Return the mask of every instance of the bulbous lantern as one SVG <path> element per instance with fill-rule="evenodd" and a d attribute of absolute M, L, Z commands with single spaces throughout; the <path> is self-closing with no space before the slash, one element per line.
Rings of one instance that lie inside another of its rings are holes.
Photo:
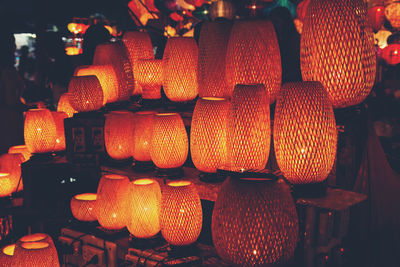
<path fill-rule="evenodd" d="M 134 68 L 135 70 L 135 81 L 141 86 L 142 94 L 143 99 L 161 99 L 161 87 L 163 80 L 163 67 L 162 60 L 156 59 L 141 59 L 143 60 L 138 60 Z"/>
<path fill-rule="evenodd" d="M 96 76 L 91 75 L 89 76 L 75 76 L 71 78 L 68 89 L 70 103 L 73 108 L 79 112 L 83 112 L 94 111 L 100 109 L 103 105 L 103 91 L 101 87 L 100 83 Z"/>
<path fill-rule="evenodd" d="M 67 117 L 72 117 L 74 113 L 77 113 L 77 111 L 71 106 L 70 101 L 70 94 L 68 93 L 63 93 L 59 99 L 59 101 L 57 107 L 57 111 L 60 112 L 64 112 L 69 116 Z"/>
<path fill-rule="evenodd" d="M 80 194 L 76 195 L 71 199 L 70 206 L 72 214 L 74 218 L 80 221 L 84 221 L 88 222 L 92 221 L 96 221 L 95 208 L 96 203 L 97 195 L 93 193 L 83 193 L 85 194 Z"/>
<path fill-rule="evenodd" d="M 151 141 L 153 126 L 153 116 L 157 113 L 154 111 L 141 111 L 134 113 L 134 126 L 135 124 L 133 138 L 134 142 L 133 149 L 133 156 L 136 161 L 143 162 L 151 162 L 150 150 L 151 146 Z"/>
<path fill-rule="evenodd" d="M 0 195 L 10 195 L 11 193 L 21 191 L 23 188 L 23 184 L 21 174 L 21 164 L 25 161 L 22 154 L 4 154 L 0 156 L 0 173 L 8 173 L 8 176 L 3 176 L 0 180 L 2 185 L 0 191 Z"/>

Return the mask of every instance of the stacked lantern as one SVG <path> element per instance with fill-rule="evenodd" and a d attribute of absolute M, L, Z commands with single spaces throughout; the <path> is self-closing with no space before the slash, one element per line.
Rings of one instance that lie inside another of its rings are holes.
<path fill-rule="evenodd" d="M 26 145 L 19 145 L 17 146 L 13 146 L 9 148 L 8 153 L 11 154 L 22 154 L 24 158 L 24 161 L 30 160 L 31 154 L 28 149 Z"/>
<path fill-rule="evenodd" d="M 10 195 L 11 193 L 20 191 L 23 189 L 23 185 L 21 177 L 21 165 L 25 160 L 22 154 L 4 154 L 0 156 L 0 172 L 4 173 L 8 173 L 7 178 L 2 178 L 2 184 L 1 191 L 2 191 L 1 195 Z M 5 181 L 8 180 L 8 182 Z"/>
<path fill-rule="evenodd" d="M 65 141 L 64 120 L 64 119 L 68 117 L 68 115 L 64 112 L 52 112 L 52 114 L 56 127 L 56 140 L 55 144 L 54 151 L 61 151 L 65 150 L 66 146 Z"/>
<path fill-rule="evenodd" d="M 103 101 L 104 95 L 99 81 L 96 76 L 92 75 L 87 76 L 72 77 L 69 83 L 68 92 L 70 93 L 69 97 L 70 103 L 73 108 L 79 112 L 85 112 L 92 111 L 100 109 L 103 105 Z"/>
<path fill-rule="evenodd" d="M 96 203 L 97 195 L 93 193 L 83 193 L 85 194 L 81 194 L 74 196 L 71 200 L 70 205 L 72 214 L 74 218 L 80 221 L 96 221 L 95 208 Z"/>
<path fill-rule="evenodd" d="M 142 59 L 137 61 L 135 67 L 134 66 L 135 72 L 135 81 L 141 86 L 142 92 L 142 99 L 161 99 L 161 87 L 163 79 L 163 69 L 162 60 L 154 59 Z"/>
<path fill-rule="evenodd" d="M 62 94 L 59 100 L 57 107 L 57 111 L 60 112 L 64 112 L 66 113 L 68 117 L 72 117 L 74 113 L 77 113 L 77 111 L 71 106 L 70 101 L 70 95 L 69 93 L 65 93 L 63 94 Z"/>
<path fill-rule="evenodd" d="M 136 161 L 147 162 L 151 161 L 150 151 L 151 145 L 151 139 L 153 127 L 153 116 L 157 113 L 153 111 L 142 111 L 134 113 L 134 124 L 138 127 L 134 127 L 133 142 L 134 142 L 133 147 L 133 156 Z"/>

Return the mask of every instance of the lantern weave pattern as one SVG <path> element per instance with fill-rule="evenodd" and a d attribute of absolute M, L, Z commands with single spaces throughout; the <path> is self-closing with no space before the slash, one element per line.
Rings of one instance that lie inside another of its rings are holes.
<path fill-rule="evenodd" d="M 104 95 L 99 81 L 96 76 L 92 75 L 88 76 L 75 76 L 70 79 L 68 90 L 70 94 L 70 103 L 73 108 L 79 112 L 85 112 L 92 111 L 100 109 L 103 105 L 103 99 Z"/>
<path fill-rule="evenodd" d="M 66 149 L 65 137 L 64 124 L 64 119 L 68 117 L 68 115 L 64 112 L 51 112 L 52 115 L 56 126 L 56 141 L 54 149 L 54 151 L 62 151 Z"/>
<path fill-rule="evenodd" d="M 277 162 L 280 169 L 284 175 L 291 183 L 298 184 L 321 182 L 326 179 L 335 161 L 336 153 L 337 133 L 335 119 L 331 102 L 323 86 L 318 82 L 287 83 L 282 87 L 275 111 L 274 128 L 274 145 Z"/>
<path fill-rule="evenodd" d="M 26 112 L 24 127 L 24 135 L 25 143 L 31 153 L 41 153 L 52 152 L 55 145 L 57 133 L 56 128 L 55 122 L 51 114 L 50 110 L 46 109 L 31 109 Z"/>
<path fill-rule="evenodd" d="M 45 242 L 27 242 L 20 245 L 16 247 L 13 258 L 12 267 L 29 267 L 33 266 L 50 267 L 60 267 L 58 259 L 57 252 L 54 247 L 52 247 L 49 243 Z"/>
<path fill-rule="evenodd" d="M 386 17 L 389 21 L 392 27 L 396 28 L 396 29 L 400 28 L 400 1 L 392 0 L 385 0 L 385 15 Z"/>
<path fill-rule="evenodd" d="M 232 90 L 236 84 L 264 84 L 269 98 L 269 103 L 272 104 L 275 100 L 281 86 L 282 72 L 280 51 L 276 34 L 273 26 L 270 21 L 236 21 L 232 28 L 226 56 L 226 77 L 231 90 Z"/>
<path fill-rule="evenodd" d="M 0 193 L 2 196 L 6 190 L 10 192 L 6 195 L 8 195 L 14 192 L 18 192 L 22 190 L 23 190 L 23 182 L 21 178 L 21 165 L 25 160 L 22 154 L 4 154 L 0 156 L 0 172 L 3 173 L 7 173 L 9 174 L 8 178 L 10 187 L 9 186 L 8 190 L 4 183 L 1 190 L 3 194 Z"/>
<path fill-rule="evenodd" d="M 228 159 L 227 166 L 233 168 L 258 169 L 263 169 L 268 161 L 270 146 L 271 131 L 270 126 L 270 114 L 269 103 L 264 85 L 236 85 L 233 94 L 230 109 L 228 115 L 227 137 Z"/>
<path fill-rule="evenodd" d="M 228 178 L 221 187 L 214 208 L 212 216 L 212 236 L 215 247 L 218 254 L 221 258 L 238 266 L 270 266 L 267 264 L 283 263 L 289 260 L 293 255 L 296 247 L 298 236 L 298 219 L 294 202 L 291 196 L 289 188 L 282 180 L 272 181 L 243 180 Z"/>
<path fill-rule="evenodd" d="M 140 59 L 136 61 L 135 70 L 135 81 L 141 86 L 142 94 L 142 99 L 161 99 L 161 87 L 163 79 L 163 71 L 162 66 L 163 68 L 162 60 L 156 59 Z"/>
<path fill-rule="evenodd" d="M 74 218 L 80 221 L 85 221 L 89 222 L 92 221 L 96 221 L 95 208 L 96 203 L 97 195 L 93 193 L 83 193 L 85 194 L 80 194 L 75 196 L 71 199 L 70 206 L 72 214 Z"/>
<path fill-rule="evenodd" d="M 228 112 L 230 106 L 230 102 L 223 98 L 208 97 L 198 98 L 193 114 L 190 138 L 190 148 L 193 164 L 201 171 L 211 173 L 215 173 L 218 167 L 225 166 L 227 158 L 227 139 L 226 137 Z"/>
<path fill-rule="evenodd" d="M 169 244 L 177 246 L 182 246 L 189 245 L 195 242 L 200 234 L 202 226 L 202 211 L 200 199 L 197 191 L 194 185 L 188 181 L 175 181 L 173 182 L 169 182 L 164 188 L 161 204 L 161 215 L 160 219 L 161 225 L 161 231 L 162 235 Z"/>
<path fill-rule="evenodd" d="M 153 127 L 153 116 L 157 113 L 154 111 L 139 111 L 134 114 L 134 126 L 135 124 L 133 138 L 134 142 L 133 149 L 133 156 L 135 160 L 140 161 L 151 161 L 150 151 L 151 139 Z"/>
<path fill-rule="evenodd" d="M 60 112 L 65 112 L 68 116 L 69 118 L 73 116 L 74 113 L 77 113 L 77 111 L 71 106 L 70 101 L 70 94 L 68 93 L 63 93 L 59 99 L 59 101 L 57 107 L 57 111 Z"/>
<path fill-rule="evenodd" d="M 372 28 L 368 26 L 364 2 L 360 0 L 349 1 L 345 0 L 311 0 L 310 4 L 307 10 L 301 38 L 301 44 L 300 59 L 302 76 L 304 81 L 317 81 L 321 82 L 327 91 L 332 102 L 334 108 L 343 108 L 361 103 L 368 95 L 371 90 L 375 80 L 376 64 L 376 60 Z"/>
<path fill-rule="evenodd" d="M 24 162 L 30 159 L 31 155 L 31 154 L 26 146 L 27 145 L 16 145 L 18 146 L 13 146 L 9 148 L 8 153 L 11 154 L 22 154 L 24 158 Z"/>
<path fill-rule="evenodd" d="M 10 178 L 10 174 L 8 173 L 0 173 L 0 197 L 3 197 L 11 195 L 15 190 L 13 189 L 15 188 L 14 184 Z"/>
<path fill-rule="evenodd" d="M 198 92 L 197 70 L 198 60 L 198 47 L 193 37 L 174 37 L 168 39 L 164 53 L 163 61 L 164 79 L 163 86 L 164 84 L 164 91 L 169 100 L 176 102 L 181 102 L 193 100 L 197 96 Z"/>

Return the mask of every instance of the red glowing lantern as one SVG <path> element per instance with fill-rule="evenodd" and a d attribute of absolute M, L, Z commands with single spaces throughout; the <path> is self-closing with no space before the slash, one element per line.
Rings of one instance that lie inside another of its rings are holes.
<path fill-rule="evenodd" d="M 306 13 L 306 11 L 310 2 L 310 0 L 303 0 L 297 5 L 296 12 L 297 18 L 301 21 L 303 21 L 305 17 Z"/>
<path fill-rule="evenodd" d="M 71 200 L 70 205 L 71 211 L 74 218 L 80 221 L 84 221 L 88 222 L 97 220 L 95 214 L 95 207 L 96 203 L 97 195 L 93 193 L 85 193 L 83 194 L 75 195 Z"/>
<path fill-rule="evenodd" d="M 64 121 L 68 116 L 65 112 L 51 112 L 56 126 L 56 140 L 55 144 L 54 151 L 61 151 L 65 150 L 66 146 L 65 141 Z"/>
<path fill-rule="evenodd" d="M 163 77 L 162 60 L 154 59 L 140 59 L 136 61 L 135 70 L 135 78 L 140 86 L 142 87 L 142 99 L 161 99 L 161 88 Z"/>
<path fill-rule="evenodd" d="M 97 77 L 93 75 L 88 76 L 77 76 L 72 77 L 69 83 L 68 92 L 70 93 L 69 97 L 70 103 L 73 108 L 79 112 L 85 112 L 92 111 L 100 109 L 103 105 L 103 91 L 99 81 Z"/>
<path fill-rule="evenodd" d="M 135 160 L 144 162 L 151 161 L 150 151 L 152 131 L 153 129 L 153 116 L 157 113 L 153 111 L 142 111 L 134 113 L 134 126 L 135 124 L 133 138 L 134 142 L 133 149 L 133 156 Z"/>
<path fill-rule="evenodd" d="M 23 190 L 23 183 L 21 177 L 21 165 L 25 160 L 22 154 L 4 154 L 0 156 L 0 172 L 9 174 L 7 179 L 3 178 L 2 195 L 9 195 L 14 192 L 18 192 Z M 8 178 L 8 182 L 6 181 Z"/>
<path fill-rule="evenodd" d="M 66 113 L 68 117 L 72 117 L 74 113 L 77 113 L 77 111 L 71 106 L 70 101 L 70 94 L 68 93 L 63 93 L 59 99 L 59 101 L 57 107 L 57 111 L 60 112 L 64 112 Z"/>
<path fill-rule="evenodd" d="M 28 150 L 27 146 L 25 145 L 19 145 L 17 146 L 13 146 L 9 148 L 8 153 L 11 154 L 22 154 L 24 158 L 24 161 L 30 160 L 31 154 Z"/>
<path fill-rule="evenodd" d="M 11 183 L 10 174 L 8 173 L 0 173 L 0 197 L 3 197 L 11 195 L 14 191 L 13 189 L 14 187 L 12 181 Z"/>
<path fill-rule="evenodd" d="M 374 30 L 375 31 L 379 31 L 383 25 L 385 18 L 385 14 L 384 10 L 385 10 L 384 6 L 378 5 L 373 7 L 368 10 L 368 19 L 369 23 Z"/>
<path fill-rule="evenodd" d="M 382 56 L 383 59 L 390 65 L 396 65 L 400 63 L 400 44 L 391 44 L 389 45 L 383 49 Z"/>

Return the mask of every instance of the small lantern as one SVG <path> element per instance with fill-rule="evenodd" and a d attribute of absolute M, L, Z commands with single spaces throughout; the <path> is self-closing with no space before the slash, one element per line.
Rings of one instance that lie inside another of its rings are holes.
<path fill-rule="evenodd" d="M 150 238 L 156 235 L 160 230 L 160 221 L 161 195 L 161 190 L 158 182 L 152 179 L 139 179 L 131 182 L 128 202 L 130 203 L 128 209 L 129 219 L 127 225 L 128 230 L 134 237 L 141 238 Z"/>
<path fill-rule="evenodd" d="M 1 248 L 0 253 L 0 262 L 1 266 L 11 266 L 12 263 L 14 258 L 12 257 L 14 256 L 15 244 L 10 244 L 12 245 L 8 245 Z"/>
<path fill-rule="evenodd" d="M 388 20 L 393 28 L 400 28 L 400 1 L 396 0 L 385 0 L 385 15 Z"/>
<path fill-rule="evenodd" d="M 57 132 L 56 139 L 56 143 L 54 149 L 54 151 L 62 151 L 66 149 L 65 138 L 64 123 L 64 119 L 68 117 L 68 115 L 64 112 L 51 112 L 56 126 L 56 134 Z"/>
<path fill-rule="evenodd" d="M 69 118 L 73 116 L 74 113 L 77 113 L 77 111 L 71 106 L 70 101 L 70 97 L 71 97 L 69 93 L 63 93 L 59 99 L 59 101 L 57 107 L 57 111 L 60 112 L 65 112 L 68 116 Z"/>
<path fill-rule="evenodd" d="M 103 91 L 101 87 L 100 83 L 96 76 L 92 75 L 88 76 L 75 76 L 71 78 L 68 89 L 70 96 L 69 100 L 72 107 L 79 112 L 85 112 L 92 111 L 100 109 L 103 105 Z"/>
<path fill-rule="evenodd" d="M 45 153 L 52 152 L 54 148 L 56 142 L 56 138 L 57 134 L 55 122 L 49 109 L 31 109 L 26 112 L 24 127 L 24 135 L 25 143 L 31 153 Z"/>
<path fill-rule="evenodd" d="M 142 89 L 142 99 L 161 99 L 161 88 L 163 77 L 162 60 L 154 59 L 143 59 L 136 61 L 135 70 L 135 79 Z"/>
<path fill-rule="evenodd" d="M 368 19 L 369 23 L 371 26 L 375 31 L 379 31 L 382 27 L 384 23 L 385 17 L 385 10 L 384 6 L 380 5 L 376 5 L 374 6 L 368 10 Z"/>
<path fill-rule="evenodd" d="M 50 267 L 60 267 L 57 254 L 57 251 L 46 242 L 26 242 L 21 244 L 21 245 L 16 247 L 13 259 L 12 267 L 29 267 L 33 266 Z"/>
<path fill-rule="evenodd" d="M 99 223 L 103 228 L 111 230 L 117 230 L 121 229 L 125 227 L 128 219 L 127 212 L 127 200 L 129 185 L 129 178 L 125 176 L 119 175 L 111 174 L 109 175 L 104 175 L 101 179 L 97 191 L 96 210 L 95 214 Z"/>
<path fill-rule="evenodd" d="M 212 20 L 216 20 L 218 18 L 225 18 L 230 20 L 234 18 L 235 10 L 234 6 L 232 2 L 227 0 L 215 0 L 217 1 L 212 1 L 210 9 L 210 16 Z"/>
<path fill-rule="evenodd" d="M 6 191 L 11 191 L 8 195 L 14 192 L 18 192 L 22 190 L 23 190 L 23 184 L 21 176 L 21 165 L 25 160 L 22 154 L 4 154 L 0 156 L 0 172 L 9 174 L 8 178 L 10 187 L 11 188 L 7 189 L 6 188 L 5 184 L 3 190 Z"/>
<path fill-rule="evenodd" d="M 176 246 L 184 246 L 189 245 L 195 242 L 200 234 L 202 226 L 202 209 L 200 199 L 197 191 L 194 185 L 189 181 L 173 181 L 166 184 L 168 185 L 163 190 L 162 198 L 160 224 L 161 222 L 161 231 L 162 235 L 169 244 Z"/>
<path fill-rule="evenodd" d="M 152 132 L 153 122 L 153 116 L 157 113 L 153 111 L 141 111 L 134 113 L 134 125 L 135 125 L 133 137 L 134 142 L 133 149 L 133 155 L 134 159 L 138 161 L 145 162 L 151 161 L 150 150 Z"/>
<path fill-rule="evenodd" d="M 28 150 L 27 146 L 25 145 L 19 145 L 17 146 L 13 146 L 9 148 L 8 153 L 11 154 L 22 154 L 24 158 L 24 161 L 30 160 L 31 154 Z"/>
<path fill-rule="evenodd" d="M 70 205 L 72 214 L 74 218 L 80 221 L 91 222 L 91 221 L 95 221 L 97 220 L 95 214 L 95 208 L 97 196 L 95 193 L 85 193 L 83 194 L 75 195 L 71 200 Z"/>
<path fill-rule="evenodd" d="M 400 44 L 391 44 L 389 45 L 383 49 L 382 56 L 383 59 L 390 65 L 396 65 L 400 63 Z"/>

